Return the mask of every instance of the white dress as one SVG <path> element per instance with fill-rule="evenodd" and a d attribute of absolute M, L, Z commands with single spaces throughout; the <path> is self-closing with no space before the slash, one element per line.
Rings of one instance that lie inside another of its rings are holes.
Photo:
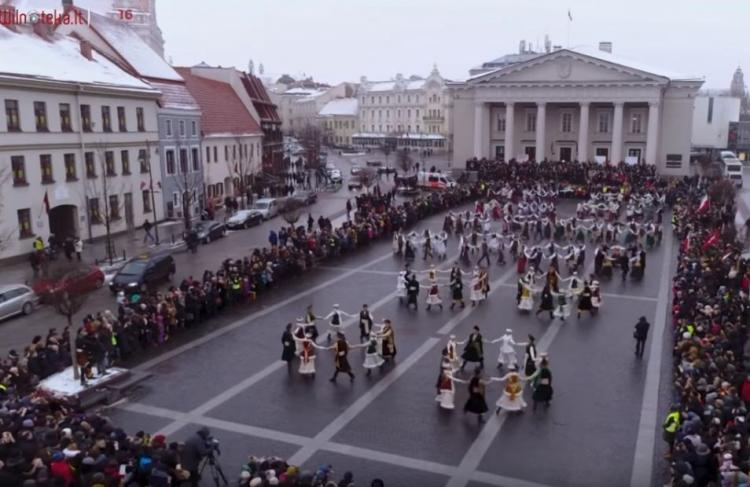
<path fill-rule="evenodd" d="M 455 386 L 452 375 L 448 377 L 450 377 L 450 388 L 446 389 L 440 387 L 440 391 L 436 397 L 436 401 L 440 403 L 439 404 L 441 408 L 451 410 L 455 409 Z"/>
<path fill-rule="evenodd" d="M 381 366 L 385 362 L 382 356 L 382 338 L 375 339 L 371 339 L 366 350 L 365 359 L 363 365 L 364 368 L 369 369 L 377 368 Z M 368 351 L 374 346 L 374 352 Z"/>
<path fill-rule="evenodd" d="M 478 275 L 472 278 L 471 283 L 471 301 L 476 301 L 474 302 L 483 301 L 485 298 L 484 293 L 481 284 L 481 280 Z"/>
<path fill-rule="evenodd" d="M 306 361 L 302 352 L 302 345 L 300 344 L 300 364 L 298 372 L 302 375 L 312 375 L 316 373 L 315 363 L 316 355 L 309 355 Z"/>
<path fill-rule="evenodd" d="M 432 244 L 435 255 L 443 259 L 446 255 L 446 245 L 445 240 L 438 236 L 437 235 L 434 239 Z"/>
<path fill-rule="evenodd" d="M 523 398 L 523 382 L 520 382 L 521 389 L 519 393 L 515 394 L 515 397 L 511 398 L 511 394 L 507 392 L 504 387 L 503 392 L 497 401 L 496 406 L 506 411 L 514 412 L 523 410 L 527 405 L 527 404 Z"/>
<path fill-rule="evenodd" d="M 454 372 L 460 369 L 461 361 L 460 356 L 458 352 L 458 344 L 453 341 L 449 341 L 446 347 L 448 351 L 446 358 L 450 365 L 453 372 Z"/>
<path fill-rule="evenodd" d="M 442 305 L 442 300 L 440 297 L 438 284 L 432 283 L 427 296 L 426 305 Z"/>
<path fill-rule="evenodd" d="M 401 271 L 397 277 L 397 281 L 396 296 L 400 298 L 404 298 L 407 297 L 406 278 L 406 272 Z"/>
<path fill-rule="evenodd" d="M 503 366 L 511 367 L 517 365 L 518 362 L 516 352 L 514 347 L 516 344 L 511 334 L 505 334 L 500 339 L 500 350 L 498 358 L 498 363 L 505 365 Z"/>
<path fill-rule="evenodd" d="M 534 307 L 533 296 L 531 289 L 527 286 L 523 284 L 523 287 L 521 299 L 518 305 L 518 310 L 528 311 L 532 311 Z"/>

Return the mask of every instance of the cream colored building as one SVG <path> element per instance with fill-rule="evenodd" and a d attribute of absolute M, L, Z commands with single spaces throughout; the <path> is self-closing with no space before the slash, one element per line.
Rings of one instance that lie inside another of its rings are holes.
<path fill-rule="evenodd" d="M 679 175 L 688 174 L 695 97 L 703 81 L 699 78 L 675 74 L 630 62 L 613 55 L 611 43 L 601 43 L 599 49 L 558 49 L 472 77 L 463 82 L 451 83 L 454 115 L 454 167 L 464 167 L 468 158 L 552 160 L 570 160 L 644 161 L 648 164 L 656 164 L 662 174 Z"/>
<path fill-rule="evenodd" d="M 318 127 L 320 112 L 328 102 L 335 99 L 352 97 L 356 91 L 356 85 L 344 82 L 332 87 L 324 89 L 310 88 L 293 88 L 281 93 L 270 93 L 271 101 L 278 106 L 278 112 L 282 120 L 282 131 L 286 134 L 298 133 L 309 126 Z"/>
<path fill-rule="evenodd" d="M 358 112 L 358 98 L 340 98 L 329 101 L 321 110 L 319 116 L 320 120 L 319 124 L 322 131 L 323 143 L 336 146 L 350 146 L 352 143 L 352 137 L 357 132 Z"/>
<path fill-rule="evenodd" d="M 373 82 L 362 76 L 357 95 L 359 99 L 359 132 L 353 136 L 355 146 L 375 148 L 385 146 L 418 150 L 429 149 L 440 151 L 447 151 L 451 150 L 452 101 L 446 82 L 435 67 L 427 78 L 404 78 L 400 73 L 392 81 Z"/>

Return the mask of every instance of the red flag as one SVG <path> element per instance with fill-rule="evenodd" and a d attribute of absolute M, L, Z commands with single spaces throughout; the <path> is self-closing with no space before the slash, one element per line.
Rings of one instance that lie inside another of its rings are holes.
<path fill-rule="evenodd" d="M 697 210 L 698 213 L 701 214 L 708 210 L 708 209 L 710 205 L 709 200 L 707 195 L 703 197 Z"/>
<path fill-rule="evenodd" d="M 702 250 L 704 251 L 710 247 L 716 245 L 719 241 L 720 237 L 720 233 L 719 229 L 716 229 L 705 239 L 702 246 Z"/>
<path fill-rule="evenodd" d="M 688 232 L 688 233 L 682 243 L 682 248 L 683 252 L 689 252 L 690 248 L 690 244 L 691 232 Z"/>
<path fill-rule="evenodd" d="M 47 214 L 49 214 L 50 208 L 50 204 L 47 191 L 45 191 L 45 194 L 43 200 L 43 205 L 45 210 Z"/>

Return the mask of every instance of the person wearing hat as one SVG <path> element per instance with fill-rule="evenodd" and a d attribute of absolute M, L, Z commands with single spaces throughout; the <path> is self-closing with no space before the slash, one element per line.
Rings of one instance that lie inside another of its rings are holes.
<path fill-rule="evenodd" d="M 472 332 L 466 340 L 465 347 L 462 356 L 463 361 L 459 370 L 463 371 L 467 363 L 467 362 L 478 363 L 480 369 L 484 369 L 484 365 L 483 346 L 485 341 L 480 331 L 479 327 L 475 325 Z"/>
<path fill-rule="evenodd" d="M 321 319 L 328 320 L 330 328 L 327 334 L 327 342 L 331 343 L 334 333 L 336 333 L 342 329 L 343 321 L 343 316 L 353 318 L 357 316 L 341 310 L 338 304 L 333 304 L 333 310 L 329 314 L 324 317 L 320 317 Z"/>
<path fill-rule="evenodd" d="M 501 368 L 505 366 L 509 368 L 515 367 L 518 361 L 514 346 L 525 346 L 526 343 L 515 343 L 512 333 L 512 329 L 508 328 L 503 336 L 491 341 L 492 344 L 500 342 L 500 352 L 499 352 L 497 368 Z"/>
<path fill-rule="evenodd" d="M 363 345 L 359 345 L 353 346 L 348 343 L 344 334 L 340 332 L 337 332 L 337 339 L 333 346 L 329 347 L 334 351 L 335 371 L 330 380 L 331 382 L 335 382 L 339 373 L 342 372 L 350 376 L 350 381 L 354 381 L 355 376 L 352 372 L 351 367 L 347 359 L 347 355 L 350 348 L 358 348 Z"/>
<path fill-rule="evenodd" d="M 296 347 L 295 343 L 295 339 L 292 333 L 292 323 L 288 323 L 286 326 L 281 338 L 282 346 L 282 355 L 281 359 L 287 363 L 288 370 L 291 372 L 291 368 L 292 362 L 295 356 Z"/>
<path fill-rule="evenodd" d="M 372 314 L 369 310 L 367 304 L 363 304 L 361 311 L 359 313 L 360 341 L 361 343 L 369 339 L 370 332 L 372 331 L 373 324 L 375 320 Z"/>
<path fill-rule="evenodd" d="M 304 332 L 306 336 L 310 332 L 312 335 L 312 339 L 316 342 L 319 335 L 318 330 L 316 324 L 317 317 L 313 311 L 313 307 L 312 304 L 308 306 L 305 315 L 305 325 Z"/>
<path fill-rule="evenodd" d="M 635 355 L 638 357 L 642 357 L 644 352 L 645 344 L 650 326 L 649 322 L 646 320 L 645 316 L 641 316 L 636 324 L 635 324 L 633 336 L 636 341 Z"/>
<path fill-rule="evenodd" d="M 485 399 L 485 391 L 489 381 L 483 378 L 482 373 L 482 367 L 477 367 L 474 371 L 474 375 L 469 382 L 469 397 L 464 406 L 464 413 L 470 412 L 477 415 L 478 421 L 481 425 L 483 421 L 483 416 L 489 409 Z"/>
<path fill-rule="evenodd" d="M 300 355 L 300 363 L 298 372 L 302 375 L 311 375 L 314 377 L 316 372 L 315 363 L 316 354 L 314 349 L 319 348 L 312 339 L 313 335 L 308 333 L 302 343 Z"/>

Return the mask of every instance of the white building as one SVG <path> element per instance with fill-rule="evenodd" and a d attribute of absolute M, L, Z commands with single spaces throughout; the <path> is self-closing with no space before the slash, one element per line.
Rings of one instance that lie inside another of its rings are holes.
<path fill-rule="evenodd" d="M 350 146 L 352 143 L 352 137 L 357 132 L 358 122 L 358 98 L 340 98 L 329 101 L 321 110 L 319 114 L 320 120 L 319 124 L 322 130 L 323 143 L 330 145 L 342 146 Z"/>
<path fill-rule="evenodd" d="M 703 81 L 699 78 L 680 75 L 630 62 L 613 55 L 611 43 L 600 43 L 600 50 L 583 48 L 555 50 L 472 77 L 463 82 L 452 84 L 454 119 L 454 161 L 456 167 L 464 167 L 469 158 L 553 160 L 594 160 L 598 158 L 616 162 L 628 160 L 657 164 L 661 173 L 673 175 L 686 174 L 689 170 L 690 139 L 692 131 L 694 99 Z"/>
<path fill-rule="evenodd" d="M 728 142 L 728 134 L 730 122 L 738 122 L 740 117 L 741 98 L 737 96 L 732 96 L 729 91 L 702 91 L 695 97 L 695 108 L 693 114 L 693 122 L 691 143 L 694 150 L 717 149 L 726 149 Z"/>
<path fill-rule="evenodd" d="M 320 112 L 328 102 L 335 99 L 353 97 L 356 91 L 356 85 L 344 82 L 332 87 L 323 89 L 317 88 L 292 88 L 282 93 L 270 93 L 271 99 L 278 107 L 278 112 L 282 120 L 282 131 L 286 134 L 298 133 L 308 127 L 318 127 L 319 117 Z"/>
<path fill-rule="evenodd" d="M 208 206 L 217 206 L 226 196 L 245 197 L 250 189 L 254 178 L 261 170 L 263 152 L 262 139 L 263 135 L 260 125 L 253 117 L 240 96 L 235 91 L 231 83 L 205 77 L 206 71 L 199 68 L 180 67 L 175 69 L 185 81 L 188 90 L 199 106 L 202 114 L 202 132 L 201 150 L 204 165 L 203 170 Z M 210 71 L 218 78 L 223 76 L 219 71 Z"/>
<path fill-rule="evenodd" d="M 407 148 L 416 150 L 429 149 L 448 152 L 451 148 L 452 102 L 450 92 L 445 81 L 435 67 L 427 78 L 404 78 L 400 73 L 392 81 L 373 82 L 362 76 L 357 96 L 359 100 L 359 132 L 353 135 L 354 145 L 364 147 L 382 147 L 387 145 L 393 148 Z"/>
<path fill-rule="evenodd" d="M 32 250 L 32 237 L 40 236 L 46 240 L 52 232 L 58 237 L 79 236 L 85 240 L 105 236 L 105 221 L 109 220 L 112 234 L 142 225 L 145 219 L 153 220 L 152 196 L 149 190 L 149 172 L 159 175 L 159 156 L 147 157 L 147 147 L 158 147 L 157 104 L 160 92 L 125 72 L 92 49 L 89 43 L 57 35 L 37 24 L 36 32 L 20 27 L 18 34 L 0 26 L 0 98 L 4 106 L 0 116 L 0 166 L 8 177 L 1 180 L 0 259 L 24 255 Z M 161 194 L 155 194 L 156 206 L 161 205 Z"/>

